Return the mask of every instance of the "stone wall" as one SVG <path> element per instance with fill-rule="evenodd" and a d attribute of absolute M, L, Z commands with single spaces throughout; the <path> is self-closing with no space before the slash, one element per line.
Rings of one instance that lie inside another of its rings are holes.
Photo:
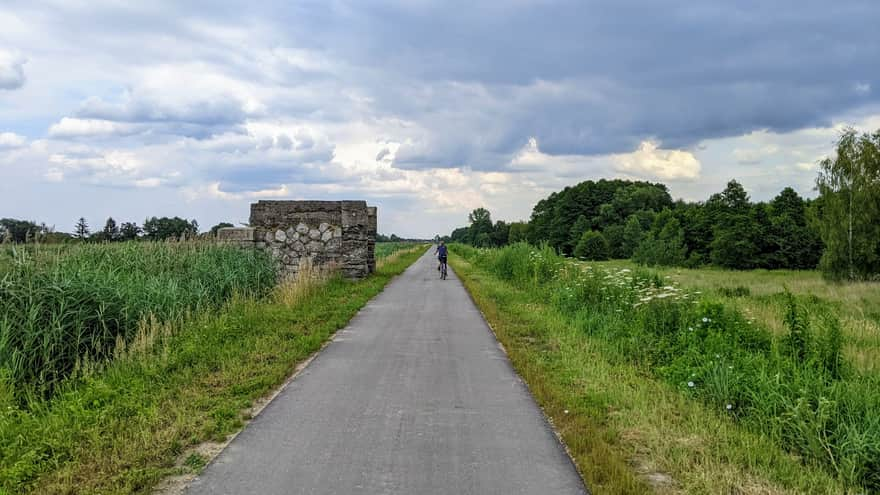
<path fill-rule="evenodd" d="M 225 228 L 218 231 L 218 241 L 246 247 L 267 250 L 277 262 L 281 275 L 294 276 L 298 273 L 300 266 L 308 260 L 313 266 L 339 270 L 348 278 L 362 278 L 375 271 L 375 241 L 377 230 L 377 209 L 366 205 L 366 201 L 260 201 L 251 205 L 250 226 L 246 228 Z"/>

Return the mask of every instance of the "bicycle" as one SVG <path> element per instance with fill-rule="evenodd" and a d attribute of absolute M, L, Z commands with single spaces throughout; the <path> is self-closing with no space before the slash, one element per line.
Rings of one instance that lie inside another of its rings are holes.
<path fill-rule="evenodd" d="M 444 260 L 440 260 L 440 276 L 441 280 L 445 280 L 447 277 L 447 264 Z"/>

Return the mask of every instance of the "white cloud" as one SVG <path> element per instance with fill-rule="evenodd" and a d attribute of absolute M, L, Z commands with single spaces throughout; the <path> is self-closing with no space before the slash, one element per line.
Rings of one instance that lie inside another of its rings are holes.
<path fill-rule="evenodd" d="M 679 150 L 670 150 L 660 149 L 656 143 L 649 141 L 643 141 L 637 150 L 631 153 L 613 155 L 612 158 L 618 171 L 629 173 L 640 177 L 667 180 L 694 180 L 700 177 L 701 166 L 700 162 L 691 152 Z"/>
<path fill-rule="evenodd" d="M 18 53 L 0 48 L 0 90 L 13 90 L 21 88 L 24 84 L 26 79 L 24 71 L 24 66 L 27 61 L 25 57 Z"/>
<path fill-rule="evenodd" d="M 26 138 L 17 134 L 9 132 L 2 132 L 0 135 L 0 150 L 5 149 L 10 149 L 19 148 L 25 146 L 27 142 Z"/>
<path fill-rule="evenodd" d="M 111 136 L 117 135 L 120 136 L 135 133 L 136 129 L 133 125 L 98 119 L 84 119 L 68 117 L 64 117 L 57 123 L 50 126 L 48 133 L 50 137 L 61 138 L 86 137 Z"/>
<path fill-rule="evenodd" d="M 231 201 L 239 201 L 245 199 L 252 199 L 280 198 L 289 197 L 290 193 L 288 186 L 284 183 L 275 189 L 256 190 L 250 191 L 235 192 L 235 193 L 222 190 L 220 182 L 214 182 L 206 185 L 191 187 L 187 187 L 183 189 L 184 196 L 190 201 L 196 201 L 202 199 L 217 199 Z"/>

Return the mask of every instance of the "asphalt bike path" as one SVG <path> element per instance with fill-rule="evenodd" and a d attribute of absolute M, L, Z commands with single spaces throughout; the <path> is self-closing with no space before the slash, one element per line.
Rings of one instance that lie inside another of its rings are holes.
<path fill-rule="evenodd" d="M 345 329 L 264 409 L 190 485 L 186 494 L 580 494 L 587 493 L 572 463 L 528 391 L 515 372 L 477 308 L 451 268 L 446 281 L 440 280 L 432 248 L 361 310 Z"/>

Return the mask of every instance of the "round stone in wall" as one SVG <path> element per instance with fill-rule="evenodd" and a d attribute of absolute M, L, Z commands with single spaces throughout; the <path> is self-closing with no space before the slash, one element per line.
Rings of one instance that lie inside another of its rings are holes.
<path fill-rule="evenodd" d="M 311 229 L 309 232 L 309 237 L 312 239 L 316 239 L 320 238 L 321 234 L 321 232 L 319 230 L 315 229 Z"/>
<path fill-rule="evenodd" d="M 292 259 L 290 255 L 286 254 L 284 255 L 283 255 L 281 259 L 283 264 L 287 265 L 290 264 Z"/>
<path fill-rule="evenodd" d="M 270 232 L 266 232 L 265 237 L 264 235 L 265 241 L 265 242 L 269 243 L 273 242 L 274 238 L 273 234 Z"/>
<path fill-rule="evenodd" d="M 319 230 L 322 234 L 323 233 L 329 229 L 330 227 L 329 223 L 323 222 L 319 225 Z"/>
<path fill-rule="evenodd" d="M 284 232 L 286 232 L 286 236 L 288 241 L 292 240 L 297 233 L 294 227 L 290 227 Z"/>
<path fill-rule="evenodd" d="M 289 239 L 293 241 L 296 241 L 300 239 L 300 233 L 294 230 L 292 234 L 288 234 Z"/>
<path fill-rule="evenodd" d="M 292 247 L 296 252 L 301 253 L 305 250 L 305 246 L 303 242 L 297 241 L 293 243 Z"/>
<path fill-rule="evenodd" d="M 282 243 L 286 241 L 287 237 L 286 233 L 282 230 L 277 230 L 275 233 L 275 240 Z"/>
<path fill-rule="evenodd" d="M 340 227 L 335 227 L 333 230 L 333 236 L 337 238 L 341 238 L 342 236 L 342 228 Z"/>
<path fill-rule="evenodd" d="M 317 241 L 310 241 L 306 247 L 309 253 L 314 254 L 314 253 L 318 253 L 323 251 L 324 246 L 321 242 Z"/>
<path fill-rule="evenodd" d="M 302 223 L 299 223 L 296 227 L 296 231 L 301 234 L 308 234 L 309 230 L 309 228 L 306 224 Z"/>
<path fill-rule="evenodd" d="M 329 240 L 333 237 L 333 235 L 332 231 L 324 231 L 322 235 L 321 236 L 321 240 L 325 242 Z"/>

